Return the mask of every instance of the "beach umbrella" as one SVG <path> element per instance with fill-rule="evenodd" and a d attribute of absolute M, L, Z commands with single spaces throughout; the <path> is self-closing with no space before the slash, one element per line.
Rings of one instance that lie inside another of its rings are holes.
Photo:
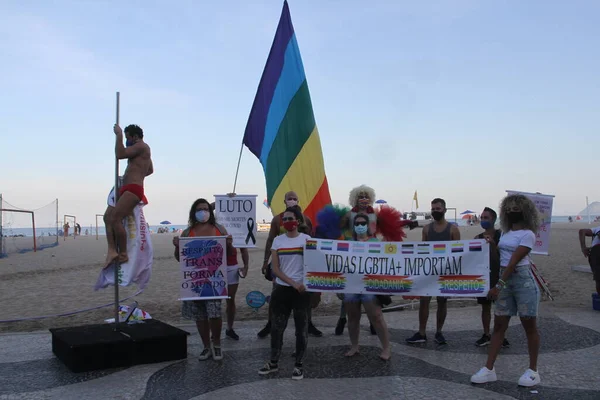
<path fill-rule="evenodd" d="M 475 216 L 473 215 L 466 214 L 468 215 L 463 215 L 462 219 L 474 219 Z"/>
<path fill-rule="evenodd" d="M 159 223 L 162 225 L 171 225 L 171 222 L 166 220 Z"/>
<path fill-rule="evenodd" d="M 460 215 L 470 214 L 474 214 L 476 212 L 466 209 L 468 210 L 463 211 L 465 212 L 460 213 Z"/>
<path fill-rule="evenodd" d="M 375 202 L 377 204 L 387 204 L 387 201 L 383 200 L 384 199 L 380 199 Z"/>

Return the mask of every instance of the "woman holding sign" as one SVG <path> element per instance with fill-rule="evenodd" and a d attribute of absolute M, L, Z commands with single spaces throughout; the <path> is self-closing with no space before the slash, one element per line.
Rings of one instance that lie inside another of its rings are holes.
<path fill-rule="evenodd" d="M 540 290 L 532 272 L 529 255 L 535 244 L 537 231 L 539 226 L 539 216 L 535 204 L 525 196 L 520 194 L 515 194 L 505 197 L 501 204 L 500 221 L 503 233 L 498 246 L 500 253 L 500 278 L 494 288 L 491 288 L 488 295 L 490 299 L 495 300 L 495 316 L 494 327 L 486 365 L 470 378 L 472 383 L 483 383 L 492 382 L 497 380 L 494 364 L 500 350 L 511 317 L 519 315 L 527 337 L 529 356 L 529 367 L 517 382 L 521 386 L 531 387 L 540 383 L 540 376 L 537 370 L 537 362 L 540 340 L 537 328 L 537 315 L 540 298 Z"/>
<path fill-rule="evenodd" d="M 358 345 L 360 326 L 361 312 L 361 305 L 364 307 L 370 322 L 378 336 L 381 342 L 382 350 L 380 358 L 386 361 L 390 359 L 391 355 L 391 350 L 388 327 L 383 316 L 381 305 L 377 296 L 372 294 L 353 294 L 345 293 L 344 298 L 344 303 L 348 318 L 348 331 L 351 343 L 351 349 L 345 354 L 348 358 L 359 353 L 359 345 Z M 369 217 L 365 214 L 359 213 L 354 218 L 352 222 L 353 230 L 353 239 L 356 241 L 378 241 L 378 239 L 372 236 L 375 233 L 370 231 Z"/>
<path fill-rule="evenodd" d="M 271 359 L 259 371 L 259 375 L 266 375 L 278 371 L 278 363 L 281 353 L 284 333 L 290 316 L 293 310 L 296 335 L 295 365 L 292 375 L 292 379 L 299 380 L 303 378 L 303 360 L 307 346 L 308 332 L 308 318 L 310 306 L 310 296 L 303 284 L 304 272 L 304 259 L 303 252 L 306 241 L 310 236 L 298 231 L 299 223 L 302 219 L 302 214 L 299 207 L 288 207 L 282 215 L 282 219 L 286 234 L 277 236 L 273 241 L 271 248 L 272 272 L 276 279 L 276 285 L 271 296 Z"/>
<path fill-rule="evenodd" d="M 182 301 L 182 314 L 183 318 L 195 321 L 204 347 L 199 356 L 201 362 L 211 357 L 215 360 L 222 360 L 221 340 L 222 318 L 221 303 L 220 299 Z M 228 261 L 235 255 L 235 260 L 237 264 L 237 254 L 232 246 L 232 238 L 228 234 L 224 227 L 216 223 L 213 209 L 206 199 L 201 198 L 194 202 L 189 212 L 188 228 L 182 232 L 181 237 L 194 237 L 227 236 L 227 245 L 226 252 Z M 179 237 L 174 237 L 173 242 L 175 249 L 174 256 L 179 262 Z"/>

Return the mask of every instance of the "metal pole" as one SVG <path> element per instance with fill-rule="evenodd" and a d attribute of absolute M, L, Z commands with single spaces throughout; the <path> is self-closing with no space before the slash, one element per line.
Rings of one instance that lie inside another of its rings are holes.
<path fill-rule="evenodd" d="M 36 234 L 35 219 L 34 212 L 32 212 L 32 220 L 33 238 L 34 252 L 38 251 L 37 250 Z"/>
<path fill-rule="evenodd" d="M 60 223 L 58 219 L 59 215 L 59 210 L 58 201 L 58 197 L 56 200 L 56 223 L 55 221 L 56 229 L 56 242 L 57 246 L 59 242 L 58 236 L 59 230 L 59 225 Z"/>
<path fill-rule="evenodd" d="M 114 305 L 115 327 L 115 331 L 119 331 L 119 276 L 120 264 L 117 257 L 115 262 L 114 279 Z M 115 153 L 115 180 L 114 189 L 115 207 L 118 201 L 119 193 L 119 159 Z M 116 92 L 116 124 L 119 125 L 120 113 L 120 92 Z M 117 239 L 115 234 L 115 245 L 118 254 L 119 250 Z"/>
<path fill-rule="evenodd" d="M 244 144 L 242 140 L 239 156 L 237 166 L 234 183 L 232 193 L 236 193 L 236 188 L 238 176 L 240 165 L 243 149 Z"/>
<path fill-rule="evenodd" d="M 588 224 L 591 224 L 591 219 L 589 205 L 589 200 L 587 195 L 586 198 L 586 208 L 588 220 Z"/>

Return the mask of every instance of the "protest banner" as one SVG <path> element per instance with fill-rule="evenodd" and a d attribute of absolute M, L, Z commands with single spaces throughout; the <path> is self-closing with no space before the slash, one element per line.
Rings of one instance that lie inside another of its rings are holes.
<path fill-rule="evenodd" d="M 398 294 L 420 296 L 445 296 L 476 297 L 485 296 L 489 289 L 489 244 L 484 240 L 447 241 L 443 242 L 357 242 L 310 239 L 305 243 L 304 256 L 304 265 L 305 271 L 304 284 L 308 291 L 339 293 L 355 293 L 391 295 Z"/>
<path fill-rule="evenodd" d="M 534 247 L 531 252 L 533 254 L 549 255 L 549 250 L 553 201 L 554 195 L 547 195 L 539 193 L 530 193 L 517 191 L 507 190 L 507 195 L 518 194 L 526 196 L 535 204 L 540 216 L 540 223 L 538 232 L 536 234 L 536 241 Z"/>
<path fill-rule="evenodd" d="M 179 244 L 180 268 L 180 296 L 179 300 L 198 300 L 221 299 L 228 298 L 228 292 L 226 256 L 226 237 L 222 236 L 216 237 L 179 237 Z"/>
<path fill-rule="evenodd" d="M 233 238 L 233 246 L 237 248 L 252 248 L 256 247 L 256 236 L 258 227 L 256 221 L 256 201 L 257 195 L 236 195 L 232 197 L 225 195 L 215 195 L 215 215 L 218 223 L 222 225 Z"/>

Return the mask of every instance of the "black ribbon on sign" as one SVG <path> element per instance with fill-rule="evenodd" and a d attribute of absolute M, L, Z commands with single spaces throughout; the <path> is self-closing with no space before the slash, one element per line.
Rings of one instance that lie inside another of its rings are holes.
<path fill-rule="evenodd" d="M 247 245 L 251 239 L 254 246 L 256 243 L 256 239 L 253 233 L 254 226 L 254 222 L 253 218 L 249 218 L 247 221 L 247 225 L 248 233 L 246 239 L 245 238 L 245 242 Z"/>

